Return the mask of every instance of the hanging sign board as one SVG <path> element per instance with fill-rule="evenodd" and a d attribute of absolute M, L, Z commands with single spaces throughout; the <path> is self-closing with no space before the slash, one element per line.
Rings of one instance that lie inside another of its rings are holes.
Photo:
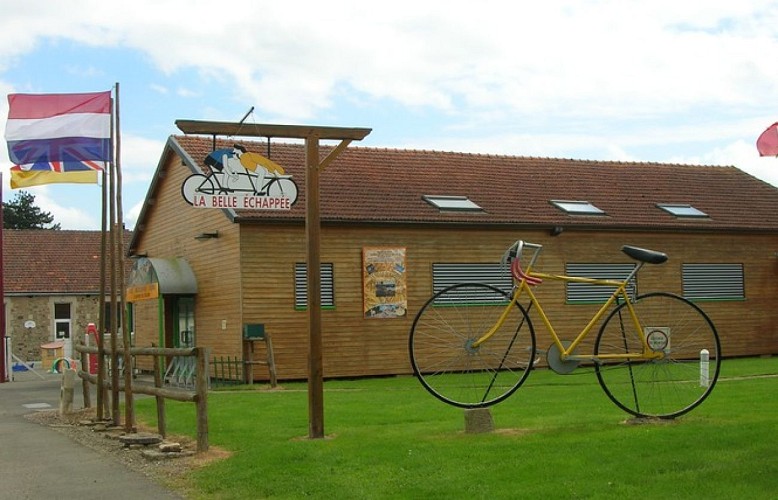
<path fill-rule="evenodd" d="M 297 186 L 291 175 L 287 175 L 282 166 L 257 153 L 247 151 L 245 147 L 237 144 L 232 148 L 218 149 L 207 155 L 203 163 L 211 170 L 208 174 L 194 174 L 186 178 L 182 186 L 182 195 L 189 204 L 197 208 L 215 208 L 241 210 L 290 210 L 297 200 L 298 194 Z"/>
<path fill-rule="evenodd" d="M 126 293 L 126 298 L 127 302 L 138 302 L 138 301 L 154 299 L 159 297 L 159 283 L 147 283 L 149 284 L 130 286 L 128 287 Z"/>

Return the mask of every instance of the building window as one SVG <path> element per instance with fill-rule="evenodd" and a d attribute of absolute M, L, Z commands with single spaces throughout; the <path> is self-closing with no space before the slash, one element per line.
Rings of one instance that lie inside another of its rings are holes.
<path fill-rule="evenodd" d="M 426 202 L 442 211 L 454 211 L 481 212 L 484 210 L 480 206 L 465 196 L 446 196 L 424 195 L 421 197 Z"/>
<path fill-rule="evenodd" d="M 334 308 L 334 298 L 333 263 L 321 263 L 320 268 L 321 290 L 321 302 L 322 308 Z M 295 263 L 295 309 L 307 309 L 307 267 L 306 263 Z"/>
<path fill-rule="evenodd" d="M 569 263 L 565 267 L 565 275 L 594 279 L 623 280 L 635 269 L 635 264 Z M 572 304 L 598 304 L 605 303 L 617 288 L 615 287 L 585 283 L 566 282 L 566 302 Z M 627 292 L 630 297 L 635 297 L 637 287 L 634 276 L 627 286 Z"/>
<path fill-rule="evenodd" d="M 605 212 L 588 201 L 574 201 L 551 200 L 551 202 L 554 206 L 568 214 L 573 215 L 605 215 Z"/>
<path fill-rule="evenodd" d="M 658 204 L 655 206 L 679 218 L 709 218 L 708 214 L 688 204 Z"/>
<path fill-rule="evenodd" d="M 71 303 L 54 303 L 54 315 L 55 337 L 58 340 L 71 338 Z"/>
<path fill-rule="evenodd" d="M 506 293 L 510 294 L 513 284 L 510 272 L 508 268 L 498 263 L 433 263 L 432 267 L 433 281 L 433 294 L 449 286 L 459 283 L 485 283 L 496 287 Z M 491 293 L 486 288 L 480 296 L 462 295 L 458 297 L 448 294 L 449 303 L 463 304 L 468 303 L 478 304 L 489 303 L 499 303 L 505 301 L 505 297 L 497 293 Z M 439 305 L 444 305 L 439 302 L 435 303 Z"/>
<path fill-rule="evenodd" d="M 745 298 L 744 287 L 744 264 L 714 264 L 684 263 L 682 267 L 683 296 L 692 300 L 741 300 Z"/>

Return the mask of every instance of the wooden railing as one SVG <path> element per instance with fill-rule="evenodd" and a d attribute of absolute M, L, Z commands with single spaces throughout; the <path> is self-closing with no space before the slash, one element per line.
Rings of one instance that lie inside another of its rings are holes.
<path fill-rule="evenodd" d="M 161 436 L 166 437 L 165 399 L 195 403 L 197 424 L 197 452 L 208 451 L 208 422 L 207 411 L 208 371 L 206 349 L 202 347 L 181 348 L 133 347 L 129 349 L 130 356 L 153 356 L 153 384 L 143 383 L 133 383 L 130 388 L 126 388 L 124 381 L 120 380 L 116 391 L 112 388 L 110 378 L 103 377 L 104 388 L 97 387 L 97 390 L 132 393 L 136 393 L 155 396 L 156 400 L 158 431 Z M 164 387 L 163 373 L 160 358 L 171 356 L 190 356 L 195 358 L 196 370 L 194 390 Z M 98 347 L 79 344 L 73 347 L 82 356 L 78 375 L 84 383 L 84 407 L 91 408 L 91 402 L 89 384 L 98 385 L 98 376 L 88 372 L 88 354 L 98 356 Z M 111 358 L 112 351 L 107 345 L 103 352 L 107 358 Z M 125 362 L 125 369 L 131 369 L 132 363 Z M 125 353 L 123 348 L 119 353 Z"/>

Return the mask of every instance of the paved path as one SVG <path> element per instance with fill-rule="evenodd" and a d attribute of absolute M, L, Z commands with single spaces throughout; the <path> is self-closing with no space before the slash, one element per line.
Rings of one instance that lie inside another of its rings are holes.
<path fill-rule="evenodd" d="M 0 383 L 0 500 L 43 499 L 120 500 L 127 499 L 181 499 L 178 495 L 165 489 L 146 477 L 85 447 L 76 444 L 66 436 L 56 431 L 27 420 L 23 415 L 42 409 L 59 409 L 60 376 L 47 374 L 43 380 L 31 373 L 23 374 L 16 372 L 14 382 Z M 82 409 L 81 383 L 76 383 L 75 409 Z"/>

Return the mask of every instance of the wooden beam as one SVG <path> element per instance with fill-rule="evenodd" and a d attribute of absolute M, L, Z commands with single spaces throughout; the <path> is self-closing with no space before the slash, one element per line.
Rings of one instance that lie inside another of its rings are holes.
<path fill-rule="evenodd" d="M 345 150 L 352 141 L 351 139 L 341 141 L 330 153 L 329 153 L 327 157 L 322 160 L 320 164 L 320 170 L 322 170 L 328 166 L 343 150 Z"/>
<path fill-rule="evenodd" d="M 225 122 L 190 120 L 176 120 L 175 124 L 184 133 L 193 134 L 256 137 L 306 139 L 315 135 L 321 140 L 342 140 L 346 139 L 361 140 L 369 134 L 372 129 L 366 128 L 350 128 L 323 126 L 267 124 L 256 124 L 232 122 Z"/>

